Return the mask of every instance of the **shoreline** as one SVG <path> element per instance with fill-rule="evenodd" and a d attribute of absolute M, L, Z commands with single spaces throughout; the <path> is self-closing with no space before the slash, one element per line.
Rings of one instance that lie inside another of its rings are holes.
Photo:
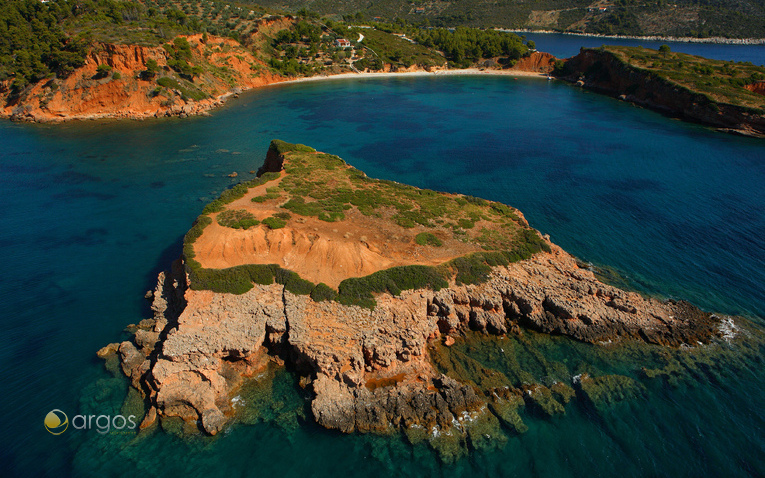
<path fill-rule="evenodd" d="M 340 79 L 361 78 L 388 78 L 406 76 L 418 77 L 421 76 L 457 76 L 461 75 L 470 76 L 488 75 L 495 76 L 530 77 L 534 78 L 547 79 L 549 75 L 542 73 L 529 71 L 506 69 L 507 70 L 487 69 L 483 70 L 476 68 L 467 68 L 465 69 L 458 69 L 436 70 L 431 71 L 423 70 L 396 72 L 366 72 L 356 73 L 352 72 L 329 75 L 318 75 L 310 77 L 303 77 L 272 83 L 263 87 L 278 85 L 311 82 Z M 251 91 L 258 88 L 254 88 L 246 91 Z"/>
<path fill-rule="evenodd" d="M 556 34 L 584 37 L 610 39 L 660 41 L 683 43 L 718 44 L 737 45 L 765 45 L 765 38 L 742 38 L 742 39 L 718 37 L 707 37 L 703 38 L 691 37 L 678 37 L 654 35 L 644 36 L 622 35 L 610 35 L 589 33 L 569 32 L 565 32 L 550 30 L 510 29 L 494 29 L 498 31 L 517 33 Z"/>
<path fill-rule="evenodd" d="M 49 118 L 40 117 L 36 118 L 13 119 L 11 115 L 0 114 L 0 119 L 18 122 L 45 124 L 58 124 L 74 121 L 91 121 L 128 120 L 141 121 L 174 117 L 185 118 L 195 116 L 207 116 L 212 111 L 226 105 L 229 100 L 245 93 L 272 86 L 310 82 L 347 79 L 388 78 L 406 76 L 412 77 L 429 76 L 455 76 L 459 75 L 472 76 L 486 75 L 497 76 L 527 77 L 545 79 L 549 78 L 547 74 L 531 71 L 505 69 L 507 70 L 468 68 L 462 69 L 432 70 L 434 71 L 421 70 L 394 72 L 349 72 L 330 75 L 319 75 L 308 77 L 288 78 L 249 88 L 236 87 L 218 96 L 193 103 L 188 103 L 184 106 L 162 112 L 129 112 L 125 111 L 108 113 L 95 113 L 77 116 L 60 116 Z"/>

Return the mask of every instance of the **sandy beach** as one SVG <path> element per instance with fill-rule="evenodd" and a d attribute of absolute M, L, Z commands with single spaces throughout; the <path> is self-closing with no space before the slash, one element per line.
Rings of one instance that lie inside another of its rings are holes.
<path fill-rule="evenodd" d="M 501 70 L 493 69 L 489 69 L 468 68 L 466 69 L 457 69 L 426 71 L 422 70 L 416 71 L 394 72 L 373 72 L 351 73 L 344 73 L 333 75 L 320 75 L 309 77 L 290 79 L 265 86 L 270 86 L 284 84 L 330 80 L 336 79 L 363 78 L 381 78 L 411 76 L 443 76 L 466 75 L 490 75 L 497 76 L 530 77 L 545 79 L 549 78 L 547 74 L 531 71 L 527 71 L 508 69 Z"/>

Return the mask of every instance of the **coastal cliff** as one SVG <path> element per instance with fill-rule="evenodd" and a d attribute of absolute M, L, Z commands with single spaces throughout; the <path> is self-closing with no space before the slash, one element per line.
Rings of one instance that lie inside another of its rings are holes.
<path fill-rule="evenodd" d="M 19 121 L 52 122 L 80 119 L 119 118 L 138 119 L 169 116 L 186 116 L 202 114 L 223 104 L 228 97 L 245 90 L 281 81 L 286 79 L 269 71 L 264 62 L 256 57 L 251 51 L 232 39 L 197 34 L 177 37 L 178 45 L 189 46 L 188 51 L 178 52 L 172 48 L 98 43 L 92 44 L 83 65 L 65 78 L 54 78 L 38 82 L 20 92 L 12 92 L 10 81 L 0 86 L 0 116 Z M 170 67 L 178 61 L 173 57 L 184 54 L 187 67 L 196 69 L 194 73 L 182 74 Z M 265 30 L 279 26 L 263 25 Z"/>
<path fill-rule="evenodd" d="M 476 198 L 432 192 L 368 178 L 336 157 L 309 148 L 275 141 L 257 179 L 231 190 L 209 206 L 186 237 L 184 257 L 161 275 L 151 300 L 154 316 L 139 323 L 132 339 L 107 346 L 98 355 L 118 358 L 123 372 L 145 397 L 148 411 L 140 428 L 147 428 L 160 419 L 178 417 L 210 434 L 218 434 L 236 413 L 231 400 L 245 381 L 262 373 L 270 363 L 285 364 L 300 376 L 300 383 L 310 395 L 311 414 L 319 425 L 344 432 L 390 433 L 401 429 L 412 442 L 429 438 L 442 451 L 501 434 L 500 427 L 526 431 L 517 409 L 526 405 L 549 416 L 565 412 L 565 404 L 574 397 L 595 403 L 643 394 L 641 385 L 628 377 L 580 375 L 568 382 L 545 383 L 527 378 L 516 381 L 478 365 L 462 365 L 453 351 L 470 336 L 479 342 L 536 332 L 566 336 L 590 344 L 645 342 L 668 350 L 723 340 L 725 330 L 737 330 L 733 320 L 701 311 L 687 303 L 652 299 L 602 283 L 571 256 L 529 227 L 518 210 Z M 366 219 L 364 237 L 352 227 Z M 338 192 L 334 196 L 322 185 L 331 183 Z M 427 216 L 434 211 L 449 212 L 446 216 Z M 223 242 L 218 249 L 206 247 L 211 242 Z M 453 225 L 443 224 L 447 216 L 458 222 Z"/>
<path fill-rule="evenodd" d="M 689 121 L 712 126 L 724 131 L 765 138 L 765 102 L 756 72 L 741 78 L 736 73 L 736 68 L 728 62 L 717 62 L 689 55 L 673 54 L 660 56 L 659 52 L 640 48 L 608 48 L 582 49 L 579 54 L 567 60 L 560 76 L 583 87 Z M 704 80 L 708 75 L 718 75 L 717 79 Z M 710 88 L 706 83 L 718 85 Z"/>

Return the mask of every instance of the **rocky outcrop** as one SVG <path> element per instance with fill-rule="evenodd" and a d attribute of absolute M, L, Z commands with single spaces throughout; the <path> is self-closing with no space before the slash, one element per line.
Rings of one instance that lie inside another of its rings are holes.
<path fill-rule="evenodd" d="M 634 67 L 619 59 L 615 54 L 603 49 L 582 49 L 580 53 L 566 62 L 565 78 L 584 87 L 686 120 L 716 127 L 723 131 L 755 136 L 765 137 L 765 115 L 745 107 L 716 102 L 702 94 L 694 92 L 671 82 L 647 70 Z"/>
<path fill-rule="evenodd" d="M 551 73 L 554 69 L 557 58 L 552 55 L 553 54 L 542 52 L 533 52 L 529 56 L 521 58 L 513 65 L 512 70 L 535 72 L 547 74 Z"/>
<path fill-rule="evenodd" d="M 471 414 L 494 417 L 490 422 L 525 431 L 516 411 L 523 399 L 546 415 L 558 414 L 574 392 L 562 383 L 549 388 L 537 384 L 523 391 L 501 390 L 480 391 L 440 373 L 431 362 L 427 346 L 442 337 L 469 329 L 497 335 L 518 332 L 525 327 L 593 342 L 630 338 L 666 345 L 706 343 L 717 333 L 717 318 L 680 302 L 662 302 L 599 283 L 590 271 L 579 268 L 575 259 L 553 244 L 551 253 L 538 254 L 530 259 L 494 269 L 488 282 L 476 285 L 455 285 L 437 292 L 430 290 L 405 291 L 399 296 L 381 295 L 374 310 L 327 301 L 321 302 L 287 292 L 281 284 L 259 285 L 241 295 L 188 290 L 182 265 L 176 262 L 173 271 L 161 274 L 153 299 L 154 318 L 141 322 L 133 340 L 105 347 L 99 355 L 119 354 L 124 372 L 144 394 L 151 408 L 143 426 L 149 426 L 153 416 L 177 416 L 191 422 L 198 421 L 207 433 L 219 433 L 232 411 L 230 399 L 244 378 L 259 373 L 273 356 L 290 363 L 314 392 L 311 409 L 318 424 L 345 432 L 387 433 L 395 429 L 445 430 Z M 578 392 L 597 400 L 587 381 L 583 380 Z M 617 383 L 614 394 L 624 388 Z"/>
<path fill-rule="evenodd" d="M 565 335 L 591 343 L 617 340 L 627 337 L 661 345 L 675 346 L 707 342 L 716 332 L 719 319 L 684 302 L 662 302 L 604 284 L 595 279 L 591 271 L 579 268 L 574 258 L 553 244 L 553 253 L 512 264 L 505 268 L 496 268 L 492 280 L 485 284 L 460 289 L 448 289 L 443 299 L 437 295 L 435 303 L 439 305 L 438 316 L 468 322 L 472 329 L 503 335 L 518 325 L 543 332 Z"/>
<path fill-rule="evenodd" d="M 285 158 L 283 154 L 279 151 L 277 143 L 272 142 L 268 149 L 264 163 L 257 171 L 257 176 L 259 177 L 268 172 L 279 172 L 283 170 Z"/>
<path fill-rule="evenodd" d="M 745 87 L 743 88 L 749 89 L 748 90 L 758 94 L 763 95 L 765 96 L 765 81 L 758 81 L 748 85 L 743 86 Z"/>

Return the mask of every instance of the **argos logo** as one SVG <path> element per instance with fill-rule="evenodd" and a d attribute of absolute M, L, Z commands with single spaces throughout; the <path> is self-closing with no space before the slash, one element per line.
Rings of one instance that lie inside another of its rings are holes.
<path fill-rule="evenodd" d="M 71 428 L 78 430 L 89 430 L 94 429 L 101 434 L 106 434 L 113 430 L 133 430 L 137 428 L 136 415 L 130 415 L 126 417 L 122 415 L 75 415 L 71 421 Z M 47 414 L 44 420 L 45 429 L 50 433 L 54 435 L 61 435 L 69 428 L 70 422 L 66 414 L 62 410 L 54 409 Z"/>

